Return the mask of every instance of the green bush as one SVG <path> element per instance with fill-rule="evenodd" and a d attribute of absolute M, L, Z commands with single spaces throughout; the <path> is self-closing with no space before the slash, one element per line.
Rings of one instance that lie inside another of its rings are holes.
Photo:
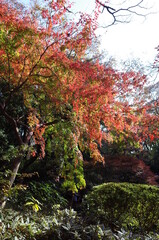
<path fill-rule="evenodd" d="M 139 228 L 140 228 L 142 232 L 149 232 L 152 230 L 156 230 L 159 226 L 159 188 L 153 186 L 145 185 L 138 185 L 132 184 L 134 185 L 130 185 L 130 190 L 132 191 L 133 195 L 132 204 L 130 210 L 130 214 L 133 218 L 131 219 L 137 220 L 137 224 Z"/>
<path fill-rule="evenodd" d="M 159 224 L 159 190 L 157 187 L 145 185 L 138 184 L 122 183 L 107 183 L 94 187 L 92 192 L 89 193 L 86 197 L 85 202 L 87 206 L 87 216 L 91 223 L 97 222 L 109 225 L 113 231 L 115 226 L 126 227 L 140 231 L 143 233 L 149 232 L 152 230 L 156 230 Z"/>
<path fill-rule="evenodd" d="M 130 200 L 132 196 L 132 192 L 123 185 L 121 185 L 114 183 L 107 183 L 94 187 L 92 192 L 88 194 L 87 198 L 86 196 L 88 214 L 90 218 L 93 222 L 99 221 L 105 223 L 105 222 L 109 225 L 110 225 L 122 222 L 124 213 L 129 210 Z M 93 219 L 92 217 L 93 214 Z"/>

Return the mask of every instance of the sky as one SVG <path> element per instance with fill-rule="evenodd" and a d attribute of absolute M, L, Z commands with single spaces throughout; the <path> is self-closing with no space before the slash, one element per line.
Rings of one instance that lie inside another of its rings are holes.
<path fill-rule="evenodd" d="M 124 24 L 118 23 L 117 25 L 111 26 L 107 28 L 100 28 L 98 31 L 102 37 L 101 38 L 101 49 L 104 50 L 113 57 L 119 59 L 123 60 L 130 59 L 140 59 L 144 64 L 153 62 L 157 52 L 155 48 L 159 45 L 159 31 L 158 27 L 159 21 L 159 0 L 154 0 L 148 1 L 144 0 L 142 5 L 148 9 L 141 9 L 137 11 L 144 14 L 148 14 L 146 18 L 139 16 L 134 15 L 130 22 Z M 84 10 L 85 11 L 90 11 L 91 7 L 95 0 L 75 0 L 75 6 Z M 100 18 L 100 26 L 106 26 L 109 21 L 108 18 L 110 17 L 104 11 Z M 127 0 L 129 6 L 134 5 L 139 0 Z M 114 4 L 115 8 L 120 8 L 122 5 L 115 6 Z M 113 2 L 121 2 L 120 0 Z"/>
<path fill-rule="evenodd" d="M 131 23 L 120 24 L 115 25 L 108 28 L 101 28 L 109 24 L 110 16 L 109 17 L 105 10 L 101 15 L 99 19 L 99 25 L 101 26 L 96 33 L 101 35 L 101 42 L 100 49 L 105 51 L 112 57 L 116 59 L 124 61 L 128 59 L 138 59 L 145 64 L 149 63 L 153 63 L 155 57 L 157 53 L 156 47 L 159 45 L 159 31 L 158 27 L 159 21 L 159 0 L 143 0 L 142 6 L 148 9 L 138 9 L 137 12 L 145 14 L 152 13 L 146 16 L 146 20 L 144 17 L 134 15 L 130 22 Z M 94 8 L 94 4 L 95 0 L 72 0 L 74 3 L 73 12 L 82 11 L 86 12 L 91 13 L 93 8 Z M 119 8 L 123 7 L 120 2 L 126 2 L 130 7 L 140 1 L 138 0 L 111 0 L 108 2 L 115 3 L 119 3 L 112 6 L 115 8 Z M 26 5 L 30 0 L 22 0 L 19 2 L 24 2 Z M 104 4 L 105 0 L 101 0 Z"/>

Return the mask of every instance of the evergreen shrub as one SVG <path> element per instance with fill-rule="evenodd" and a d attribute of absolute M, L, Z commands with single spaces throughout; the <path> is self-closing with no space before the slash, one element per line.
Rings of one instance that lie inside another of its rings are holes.
<path fill-rule="evenodd" d="M 115 226 L 131 228 L 142 232 L 149 232 L 158 228 L 159 222 L 159 188 L 152 186 L 139 184 L 123 183 L 105 183 L 98 186 L 95 186 L 91 192 L 86 196 L 85 201 L 87 208 L 87 216 L 91 223 L 95 222 L 102 223 L 109 226 L 113 229 Z"/>

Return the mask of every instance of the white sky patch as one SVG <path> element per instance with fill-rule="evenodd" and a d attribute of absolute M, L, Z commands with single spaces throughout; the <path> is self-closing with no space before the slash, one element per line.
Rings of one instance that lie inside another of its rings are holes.
<path fill-rule="evenodd" d="M 136 8 L 136 11 L 142 13 L 140 14 L 152 13 L 145 18 L 140 16 L 134 16 L 131 22 L 123 24 L 120 23 L 116 25 L 104 29 L 100 28 L 97 32 L 101 35 L 101 50 L 105 50 L 112 57 L 119 59 L 124 60 L 132 58 L 140 59 L 144 62 L 153 62 L 157 52 L 155 48 L 159 45 L 159 30 L 158 26 L 159 22 L 159 0 L 154 0 L 148 1 L 144 0 L 141 6 L 147 7 L 147 10 Z M 78 0 L 74 1 L 74 11 L 82 11 L 86 12 L 91 13 L 94 6 L 95 0 Z M 99 25 L 107 25 L 111 18 L 106 12 L 106 10 L 102 13 L 99 20 Z M 131 6 L 140 1 L 136 0 L 126 0 L 127 6 Z M 117 5 L 113 5 L 117 8 L 123 7 L 119 4 Z M 117 0 L 110 0 L 110 3 L 115 3 Z M 104 3 L 105 1 L 100 0 Z"/>
<path fill-rule="evenodd" d="M 134 22 L 122 25 L 119 26 L 119 24 L 111 27 L 104 33 L 102 29 L 101 48 L 105 49 L 110 54 L 115 57 L 123 59 L 128 58 L 139 58 L 146 62 L 147 61 L 153 61 L 155 56 L 157 53 L 155 47 L 157 47 L 159 43 L 159 30 L 157 26 L 159 22 L 159 14 L 155 14 L 155 16 L 153 15 L 149 15 L 146 20 L 142 23 Z"/>

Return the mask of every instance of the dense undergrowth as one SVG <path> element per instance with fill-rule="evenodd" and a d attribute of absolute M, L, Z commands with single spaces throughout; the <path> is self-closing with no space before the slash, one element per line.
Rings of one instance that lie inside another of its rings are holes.
<path fill-rule="evenodd" d="M 5 240 L 21 240 L 25 239 L 32 240 L 64 240 L 73 239 L 104 240 L 108 239 L 112 240 L 119 239 L 123 240 L 128 239 L 159 239 L 159 235 L 157 233 L 159 229 L 159 188 L 151 186 L 139 184 L 121 183 L 107 183 L 94 187 L 83 199 L 83 203 L 80 203 L 76 211 L 72 208 L 70 203 L 64 198 L 62 194 L 51 181 L 46 182 L 31 182 L 26 189 L 22 189 L 18 191 L 11 196 L 6 208 L 1 214 L 0 233 L 0 239 Z"/>

